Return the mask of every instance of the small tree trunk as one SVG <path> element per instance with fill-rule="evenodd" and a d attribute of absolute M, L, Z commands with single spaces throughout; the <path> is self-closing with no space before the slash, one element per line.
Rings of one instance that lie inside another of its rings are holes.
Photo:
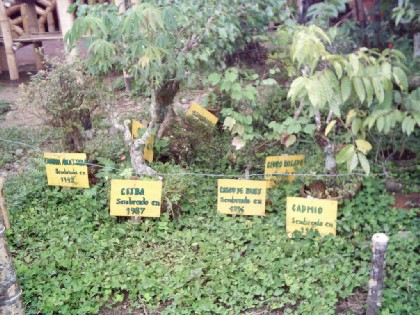
<path fill-rule="evenodd" d="M 10 315 L 24 315 L 24 310 L 22 300 L 22 292 L 18 283 L 16 274 L 14 266 L 12 261 L 12 257 L 9 250 L 5 233 L 5 227 L 2 221 L 0 219 L 0 306 L 1 314 Z"/>
<path fill-rule="evenodd" d="M 381 303 L 383 287 L 383 281 L 385 273 L 385 262 L 387 246 L 389 241 L 389 237 L 385 234 L 381 233 L 375 233 L 372 238 L 372 248 L 373 254 L 371 264 L 371 277 L 369 281 L 369 289 L 367 301 L 367 310 L 366 315 L 375 315 L 379 314 Z"/>
<path fill-rule="evenodd" d="M 8 212 L 6 205 L 6 202 L 4 194 L 4 190 L 5 178 L 0 177 L 0 208 L 1 214 L 0 221 L 1 219 L 4 223 L 6 229 L 9 229 L 10 227 L 9 217 Z"/>
<path fill-rule="evenodd" d="M 317 131 L 314 133 L 314 137 L 316 142 L 323 152 L 324 153 L 325 163 L 325 169 L 328 174 L 337 174 L 336 160 L 335 155 L 335 144 L 326 136 L 321 132 Z"/>

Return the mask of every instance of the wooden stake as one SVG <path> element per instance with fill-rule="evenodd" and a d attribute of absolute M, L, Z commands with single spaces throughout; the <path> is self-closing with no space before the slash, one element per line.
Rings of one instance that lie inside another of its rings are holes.
<path fill-rule="evenodd" d="M 375 315 L 379 314 L 381 303 L 383 287 L 383 282 L 385 274 L 385 264 L 386 252 L 389 240 L 389 238 L 386 234 L 382 233 L 375 233 L 372 238 L 372 248 L 373 254 L 371 264 L 371 270 L 369 284 L 369 289 L 367 301 L 367 308 L 366 315 Z"/>
<path fill-rule="evenodd" d="M 122 13 L 126 11 L 125 2 L 124 0 L 115 0 L 115 4 L 118 8 L 119 13 Z"/>
<path fill-rule="evenodd" d="M 29 35 L 39 32 L 39 28 L 37 16 L 35 3 L 26 3 L 21 5 L 21 14 L 23 21 L 23 25 L 25 33 Z M 37 70 L 42 70 L 43 68 L 42 42 L 36 42 L 32 45 L 34 50 L 36 66 Z"/>
<path fill-rule="evenodd" d="M 19 75 L 17 63 L 15 53 L 13 49 L 13 40 L 11 30 L 11 26 L 2 0 L 0 0 L 0 26 L 3 38 L 6 53 L 8 68 L 9 70 L 10 80 L 14 81 L 19 79 Z"/>
<path fill-rule="evenodd" d="M 67 12 L 71 4 L 72 4 L 70 0 L 57 0 L 57 11 L 59 19 L 61 31 L 62 32 L 63 40 L 65 35 L 72 27 L 75 19 L 73 15 Z M 67 59 L 72 60 L 76 55 L 76 49 L 72 49 L 72 51 L 68 52 L 68 46 L 66 42 L 64 42 L 64 46 L 68 53 Z"/>
<path fill-rule="evenodd" d="M 6 229 L 8 229 L 10 228 L 10 224 L 8 212 L 6 205 L 6 202 L 4 194 L 4 190 L 5 178 L 0 177 L 0 204 L 1 218 L 3 221 Z"/>
<path fill-rule="evenodd" d="M 22 291 L 17 280 L 17 278 L 15 270 L 5 234 L 5 227 L 2 221 L 0 219 L 0 310 L 2 315 L 3 314 L 24 315 L 24 309 L 22 301 Z"/>

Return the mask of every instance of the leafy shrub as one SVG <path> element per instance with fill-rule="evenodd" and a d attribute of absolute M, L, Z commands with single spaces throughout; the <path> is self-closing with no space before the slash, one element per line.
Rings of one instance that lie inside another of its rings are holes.
<path fill-rule="evenodd" d="M 87 74 L 85 67 L 81 62 L 63 62 L 52 58 L 49 62 L 47 70 L 42 70 L 32 76 L 30 81 L 27 85 L 23 85 L 21 91 L 21 98 L 17 104 L 19 109 L 24 110 L 28 110 L 42 119 L 48 124 L 55 127 L 61 128 L 64 134 L 64 146 L 71 151 L 75 151 L 80 152 L 83 148 L 83 138 L 81 130 L 91 129 L 91 112 L 103 102 L 104 96 L 101 84 L 98 78 Z"/>

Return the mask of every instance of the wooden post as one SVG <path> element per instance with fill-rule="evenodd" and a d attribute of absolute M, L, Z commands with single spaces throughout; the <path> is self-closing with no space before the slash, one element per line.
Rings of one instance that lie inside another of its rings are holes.
<path fill-rule="evenodd" d="M 115 5 L 118 7 L 119 13 L 122 13 L 126 11 L 125 2 L 124 0 L 115 0 Z"/>
<path fill-rule="evenodd" d="M 415 34 L 414 37 L 413 44 L 414 42 L 414 58 L 420 58 L 420 32 L 419 32 Z"/>
<path fill-rule="evenodd" d="M 57 11 L 60 25 L 61 33 L 62 31 L 63 41 L 65 35 L 72 27 L 75 19 L 73 15 L 73 14 L 68 13 L 68 10 L 71 4 L 71 0 L 57 0 Z M 76 55 L 77 52 L 75 48 L 73 49 L 69 52 L 67 43 L 64 40 L 64 46 L 68 53 L 67 58 L 68 60 L 72 60 Z"/>
<path fill-rule="evenodd" d="M 17 280 L 17 278 L 11 255 L 9 250 L 5 233 L 5 227 L 2 221 L 0 219 L 0 309 L 2 314 L 24 315 L 24 309 L 22 299 L 22 291 Z"/>
<path fill-rule="evenodd" d="M 0 0 L 0 26 L 3 38 L 7 60 L 10 78 L 11 81 L 19 80 L 19 75 L 15 52 L 13 49 L 13 40 L 11 30 L 11 26 L 2 0 Z"/>
<path fill-rule="evenodd" d="M 4 190 L 5 178 L 0 177 L 0 210 L 1 214 L 0 221 L 1 219 L 4 223 L 6 229 L 8 229 L 10 228 L 10 224 L 9 217 L 6 205 L 6 202 L 4 194 Z"/>
<path fill-rule="evenodd" d="M 30 35 L 39 32 L 39 27 L 38 23 L 35 2 L 31 3 L 27 3 L 21 4 L 21 16 L 23 20 L 23 25 L 24 31 L 26 35 Z M 38 71 L 39 70 L 43 69 L 43 61 L 42 46 L 42 42 L 35 42 L 32 44 L 35 54 L 36 67 Z"/>
<path fill-rule="evenodd" d="M 367 301 L 367 308 L 366 315 L 375 315 L 379 314 L 381 303 L 383 287 L 383 282 L 385 274 L 385 264 L 386 252 L 389 240 L 389 238 L 386 234 L 382 233 L 375 233 L 372 238 L 372 248 L 373 254 L 371 264 L 371 270 L 369 284 L 369 289 Z"/>

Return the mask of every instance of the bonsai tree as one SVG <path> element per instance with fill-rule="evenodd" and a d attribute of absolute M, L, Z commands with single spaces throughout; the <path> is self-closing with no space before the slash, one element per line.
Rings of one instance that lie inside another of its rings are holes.
<path fill-rule="evenodd" d="M 61 129 L 64 135 L 64 148 L 72 152 L 82 152 L 84 145 L 84 138 L 81 131 L 91 129 L 91 115 L 92 111 L 99 107 L 103 98 L 103 90 L 100 82 L 97 77 L 87 74 L 84 66 L 80 61 L 66 62 L 54 59 L 50 59 L 47 64 L 47 70 L 41 70 L 36 74 L 32 76 L 29 83 L 21 86 L 20 95 L 20 99 L 17 105 L 22 110 L 28 110 L 49 125 Z"/>
<path fill-rule="evenodd" d="M 80 4 L 73 7 L 78 14 L 72 30 L 65 36 L 72 48 L 81 37 L 86 37 L 90 69 L 97 73 L 108 73 L 112 70 L 123 71 L 128 75 L 133 77 L 137 84 L 142 86 L 151 99 L 150 104 L 150 112 L 151 120 L 147 129 L 143 136 L 135 141 L 129 139 L 129 121 L 115 125 L 124 132 L 132 154 L 136 153 L 136 159 L 132 157 L 133 167 L 138 174 L 151 171 L 144 163 L 142 151 L 145 141 L 156 125 L 158 129 L 157 136 L 161 138 L 174 116 L 173 101 L 182 84 L 194 82 L 198 77 L 198 70 L 205 71 L 224 64 L 224 57 L 251 40 L 253 35 L 263 30 L 268 20 L 286 2 L 267 0 L 256 2 L 230 0 L 198 2 L 193 0 L 177 1 L 162 0 L 162 1 L 147 1 L 129 8 L 121 13 L 115 5 L 97 5 L 91 6 Z"/>

